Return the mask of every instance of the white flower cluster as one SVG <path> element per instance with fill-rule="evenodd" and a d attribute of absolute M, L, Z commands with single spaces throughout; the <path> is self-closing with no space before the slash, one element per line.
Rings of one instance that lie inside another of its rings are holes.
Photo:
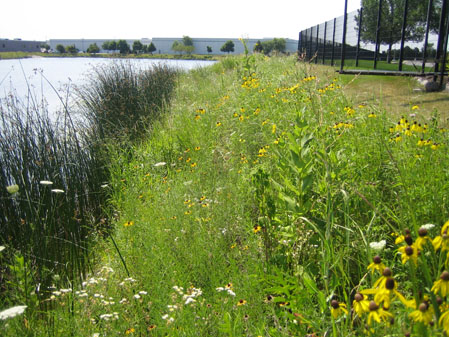
<path fill-rule="evenodd" d="M 219 292 L 223 292 L 222 291 L 226 292 L 230 295 L 235 297 L 236 295 L 231 288 L 232 287 L 225 286 L 227 287 L 219 287 L 215 289 Z"/>
<path fill-rule="evenodd" d="M 103 314 L 98 317 L 102 320 L 108 321 L 111 320 L 118 320 L 119 316 L 117 312 L 113 312 L 112 314 Z"/>
<path fill-rule="evenodd" d="M 4 320 L 6 319 L 15 317 L 19 315 L 23 314 L 23 313 L 27 307 L 28 306 L 17 306 L 1 311 L 0 314 L 0 320 Z"/>
<path fill-rule="evenodd" d="M 202 295 L 202 290 L 197 288 L 192 287 L 191 289 L 190 287 L 187 294 L 183 295 L 183 299 L 185 302 L 184 304 L 186 305 L 193 302 L 196 302 L 196 298 Z"/>
<path fill-rule="evenodd" d="M 386 244 L 386 240 L 382 240 L 378 242 L 372 242 L 369 244 L 370 248 L 376 251 L 379 251 L 385 248 Z"/>

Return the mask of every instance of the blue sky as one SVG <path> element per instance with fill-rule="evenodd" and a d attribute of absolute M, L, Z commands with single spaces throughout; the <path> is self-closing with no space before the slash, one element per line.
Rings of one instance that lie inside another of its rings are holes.
<path fill-rule="evenodd" d="M 156 1 L 120 0 L 83 0 L 71 1 L 43 0 L 39 1 L 25 0 L 5 0 L 2 4 L 2 18 L 0 22 L 0 38 L 32 40 L 42 40 L 62 38 L 84 38 L 131 39 L 161 37 L 179 37 L 185 35 L 192 37 L 252 38 L 279 37 L 297 39 L 299 31 L 343 14 L 344 8 L 344 0 L 233 0 L 216 1 L 212 0 L 160 0 Z M 349 0 L 349 11 L 359 8 L 360 0 Z"/>

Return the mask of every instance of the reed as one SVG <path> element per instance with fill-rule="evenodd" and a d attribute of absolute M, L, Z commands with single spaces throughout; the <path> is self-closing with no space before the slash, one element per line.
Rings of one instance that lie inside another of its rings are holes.
<path fill-rule="evenodd" d="M 151 68 L 143 70 L 139 69 L 128 62 L 123 61 L 113 63 L 106 66 L 94 68 L 92 74 L 89 78 L 88 84 L 78 89 L 78 94 L 83 112 L 91 127 L 103 138 L 116 138 L 120 136 L 126 139 L 136 139 L 142 136 L 144 130 L 151 125 L 152 121 L 159 116 L 165 105 L 171 98 L 176 81 L 177 71 L 165 65 L 155 65 Z"/>
<path fill-rule="evenodd" d="M 56 275 L 63 280 L 72 280 L 82 277 L 86 271 L 91 251 L 90 237 L 103 216 L 103 208 L 105 197 L 101 185 L 108 179 L 104 159 L 95 142 L 75 126 L 68 113 L 62 113 L 55 119 L 49 115 L 48 110 L 31 98 L 26 102 L 22 102 L 12 96 L 8 96 L 0 106 L 0 210 L 0 242 L 8 248 L 6 276 L 1 279 L 1 290 L 16 294 L 22 292 L 26 298 L 19 299 L 27 303 L 30 299 L 28 291 L 22 291 L 19 285 L 31 283 L 39 300 L 46 297 L 47 289 Z M 30 270 L 28 280 L 17 280 L 18 274 L 14 264 L 17 257 L 24 260 L 22 267 Z"/>

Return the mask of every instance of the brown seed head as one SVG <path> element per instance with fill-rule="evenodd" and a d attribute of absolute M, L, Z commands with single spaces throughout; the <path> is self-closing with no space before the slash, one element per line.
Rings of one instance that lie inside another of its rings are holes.
<path fill-rule="evenodd" d="M 449 281 L 449 272 L 447 271 L 443 271 L 441 275 L 440 274 L 440 279 L 442 279 L 444 281 Z"/>
<path fill-rule="evenodd" d="M 394 278 L 390 277 L 386 280 L 385 286 L 387 288 L 385 289 L 392 290 L 395 288 L 395 282 Z"/>
<path fill-rule="evenodd" d="M 356 293 L 356 296 L 355 294 L 354 299 L 358 302 L 362 301 L 364 297 L 363 296 L 361 293 Z"/>
<path fill-rule="evenodd" d="M 331 301 L 331 305 L 334 309 L 338 309 L 339 307 L 339 302 L 337 300 L 333 300 Z"/>
<path fill-rule="evenodd" d="M 413 244 L 413 239 L 410 234 L 407 234 L 404 238 L 405 241 L 409 246 Z"/>
<path fill-rule="evenodd" d="M 426 312 L 428 309 L 428 304 L 426 302 L 422 302 L 419 306 L 419 310 L 422 312 Z"/>
<path fill-rule="evenodd" d="M 377 255 L 373 257 L 373 262 L 376 264 L 380 264 L 382 260 L 380 256 Z"/>
<path fill-rule="evenodd" d="M 405 252 L 407 256 L 412 256 L 414 251 L 413 247 L 409 246 L 408 245 L 405 249 Z"/>
<path fill-rule="evenodd" d="M 392 272 L 390 268 L 389 267 L 385 267 L 385 269 L 383 271 L 382 275 L 386 277 L 388 277 L 392 276 Z"/>
<path fill-rule="evenodd" d="M 421 227 L 418 231 L 419 236 L 422 237 L 426 236 L 428 233 L 427 229 L 423 227 Z"/>
<path fill-rule="evenodd" d="M 407 228 L 405 229 L 404 230 L 404 234 L 406 235 L 410 235 L 411 233 L 411 231 Z"/>
<path fill-rule="evenodd" d="M 378 309 L 379 309 L 379 307 L 374 301 L 370 301 L 369 305 L 369 309 L 370 311 L 374 311 Z"/>

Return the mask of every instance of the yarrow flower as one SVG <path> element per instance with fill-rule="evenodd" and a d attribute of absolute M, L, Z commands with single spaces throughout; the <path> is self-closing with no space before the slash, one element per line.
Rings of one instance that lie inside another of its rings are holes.
<path fill-rule="evenodd" d="M 51 192 L 58 194 L 65 193 L 65 191 L 61 189 L 52 189 Z"/>
<path fill-rule="evenodd" d="M 6 319 L 15 317 L 24 313 L 24 312 L 27 307 L 28 306 L 16 306 L 8 309 L 4 310 L 0 312 L 0 320 L 6 320 Z"/>
<path fill-rule="evenodd" d="M 159 162 L 155 164 L 154 163 L 154 167 L 156 167 L 165 166 L 166 164 L 166 162 Z"/>
<path fill-rule="evenodd" d="M 40 184 L 43 185 L 51 185 L 54 183 L 52 181 L 44 180 L 40 181 Z"/>
<path fill-rule="evenodd" d="M 382 240 L 378 242 L 371 242 L 369 245 L 371 249 L 378 251 L 384 249 L 386 245 L 386 240 Z"/>

